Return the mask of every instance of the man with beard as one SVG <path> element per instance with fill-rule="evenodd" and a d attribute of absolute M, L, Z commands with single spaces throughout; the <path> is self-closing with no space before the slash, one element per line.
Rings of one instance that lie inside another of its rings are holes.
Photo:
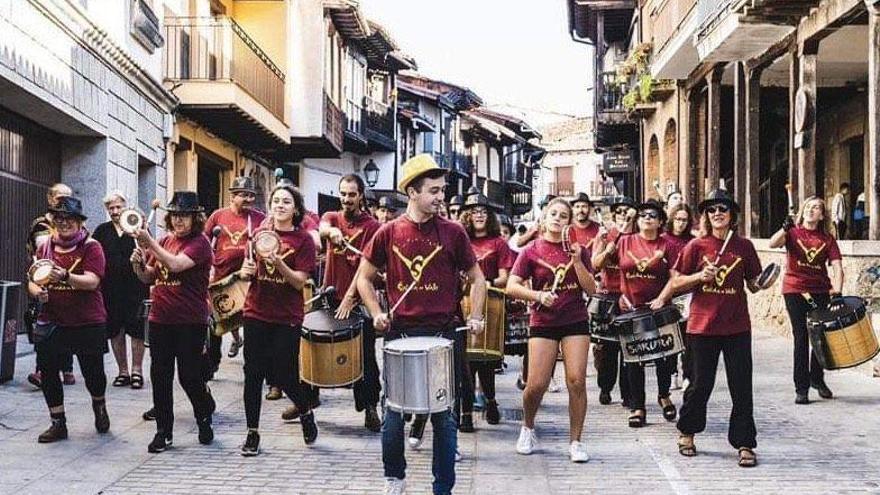
<path fill-rule="evenodd" d="M 571 239 L 572 243 L 578 243 L 585 249 L 592 249 L 593 240 L 599 233 L 600 229 L 600 225 L 592 220 L 593 208 L 591 200 L 587 194 L 581 192 L 573 199 L 571 203 L 574 215 L 571 227 Z"/>

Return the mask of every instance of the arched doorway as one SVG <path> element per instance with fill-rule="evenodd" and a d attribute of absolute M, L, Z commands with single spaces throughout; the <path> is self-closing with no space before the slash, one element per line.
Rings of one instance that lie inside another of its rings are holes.
<path fill-rule="evenodd" d="M 648 149 L 647 160 L 644 172 L 644 198 L 650 198 L 658 195 L 655 186 L 660 179 L 660 152 L 658 139 L 656 134 L 651 136 Z"/>
<path fill-rule="evenodd" d="M 662 161 L 663 165 L 662 180 L 661 178 L 663 196 L 667 195 L 674 190 L 681 190 L 679 183 L 679 167 L 677 137 L 677 125 L 673 118 L 668 120 L 664 134 L 663 160 Z"/>

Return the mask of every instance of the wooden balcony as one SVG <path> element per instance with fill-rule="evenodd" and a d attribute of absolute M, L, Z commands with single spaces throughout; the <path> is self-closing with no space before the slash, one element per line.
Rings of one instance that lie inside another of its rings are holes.
<path fill-rule="evenodd" d="M 571 182 L 549 182 L 549 193 L 553 195 L 560 196 L 573 196 L 575 193 L 575 186 L 573 181 Z"/>
<path fill-rule="evenodd" d="M 513 162 L 505 164 L 504 173 L 504 180 L 506 185 L 515 190 L 522 190 L 531 191 L 532 187 L 532 169 L 522 162 Z"/>
<path fill-rule="evenodd" d="M 725 62 L 731 60 L 747 60 L 758 56 L 793 31 L 801 16 L 809 13 L 810 8 L 819 3 L 815 0 L 779 0 L 771 2 L 764 0 L 725 0 L 703 24 L 695 36 L 695 43 L 701 62 Z"/>
<path fill-rule="evenodd" d="M 345 151 L 351 151 L 356 153 L 365 154 L 368 150 L 367 146 L 368 144 L 365 135 L 365 112 L 362 103 L 347 99 L 345 105 L 345 120 L 346 124 L 344 132 L 344 142 L 343 147 Z"/>
<path fill-rule="evenodd" d="M 369 98 L 365 98 L 365 119 L 366 123 L 364 131 L 371 149 L 376 150 L 392 152 L 396 150 L 396 144 L 394 123 L 393 106 L 383 102 Z"/>
<path fill-rule="evenodd" d="M 600 74 L 597 94 L 596 97 L 596 110 L 598 122 L 612 124 L 619 124 L 632 122 L 629 115 L 623 104 L 624 86 L 617 84 L 617 76 L 615 71 L 608 71 Z"/>
<path fill-rule="evenodd" d="M 289 131 L 284 119 L 285 95 L 285 75 L 235 21 L 225 16 L 210 17 L 169 17 L 165 19 L 165 37 L 164 78 L 179 99 L 181 112 L 209 129 L 215 134 L 246 149 L 260 151 L 270 151 L 286 145 L 289 139 Z"/>

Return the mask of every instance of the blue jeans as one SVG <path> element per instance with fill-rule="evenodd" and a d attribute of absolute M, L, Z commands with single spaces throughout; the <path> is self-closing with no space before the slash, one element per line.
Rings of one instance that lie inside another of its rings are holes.
<path fill-rule="evenodd" d="M 451 494 L 455 481 L 455 455 L 457 448 L 457 423 L 451 410 L 431 414 L 430 418 L 433 429 L 433 453 L 432 470 L 434 478 L 433 487 L 434 494 Z M 402 414 L 386 408 L 382 433 L 382 446 L 384 470 L 385 477 L 391 477 L 401 479 L 405 479 L 406 461 L 404 452 L 405 446 L 405 439 L 404 422 Z"/>

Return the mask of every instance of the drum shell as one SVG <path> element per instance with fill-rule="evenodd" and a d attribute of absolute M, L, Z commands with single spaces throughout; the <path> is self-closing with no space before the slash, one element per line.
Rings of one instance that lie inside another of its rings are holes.
<path fill-rule="evenodd" d="M 672 303 L 679 311 L 681 315 L 681 320 L 679 321 L 685 322 L 689 320 L 690 306 L 693 295 L 692 293 L 688 293 L 677 296 L 672 299 Z"/>
<path fill-rule="evenodd" d="M 833 370 L 854 367 L 869 361 L 880 352 L 880 344 L 873 329 L 870 317 L 866 310 L 865 301 L 857 297 L 844 297 L 845 308 L 833 313 L 827 310 L 812 310 L 807 315 L 807 328 L 814 351 L 819 363 L 824 369 Z"/>
<path fill-rule="evenodd" d="M 49 273 L 55 265 L 54 262 L 48 259 L 41 259 L 33 262 L 28 271 L 28 279 L 35 284 L 42 287 L 48 285 L 50 281 L 49 278 Z"/>
<path fill-rule="evenodd" d="M 504 354 L 505 326 L 507 322 L 506 317 L 506 295 L 504 291 L 498 288 L 490 287 L 487 292 L 484 310 L 485 320 L 484 331 L 479 334 L 468 334 L 466 353 L 469 360 L 483 362 L 501 360 Z M 462 311 L 466 318 L 471 312 L 470 297 L 464 297 L 461 302 Z"/>
<path fill-rule="evenodd" d="M 451 409 L 455 400 L 455 381 L 453 341 L 437 337 L 410 337 L 387 342 L 383 350 L 383 375 L 387 408 L 402 413 L 425 414 L 440 412 Z"/>
<path fill-rule="evenodd" d="M 621 315 L 615 319 L 613 324 L 617 329 L 623 357 L 625 363 L 648 363 L 678 354 L 684 351 L 684 341 L 679 323 L 680 315 L 677 309 L 673 306 L 667 306 L 656 311 L 641 309 Z"/>
<path fill-rule="evenodd" d="M 615 327 L 612 324 L 615 316 L 619 314 L 619 295 L 614 295 L 596 294 L 587 299 L 586 304 L 589 316 L 589 326 L 591 336 L 597 340 L 601 340 L 617 342 L 618 338 Z"/>
<path fill-rule="evenodd" d="M 300 356 L 299 365 L 300 379 L 305 382 L 321 388 L 329 388 L 344 387 L 360 380 L 363 375 L 362 321 L 358 318 L 349 318 L 352 323 L 348 327 L 335 330 L 316 330 L 307 328 L 304 322 L 300 343 Z"/>
<path fill-rule="evenodd" d="M 507 320 L 508 324 L 505 333 L 504 351 L 505 355 L 524 355 L 528 347 L 529 317 L 525 312 L 510 313 L 509 311 Z"/>
<path fill-rule="evenodd" d="M 215 323 L 214 334 L 219 336 L 240 327 L 243 322 L 243 310 L 250 282 L 238 278 L 237 274 L 232 274 L 209 285 L 210 298 L 213 318 Z"/>

